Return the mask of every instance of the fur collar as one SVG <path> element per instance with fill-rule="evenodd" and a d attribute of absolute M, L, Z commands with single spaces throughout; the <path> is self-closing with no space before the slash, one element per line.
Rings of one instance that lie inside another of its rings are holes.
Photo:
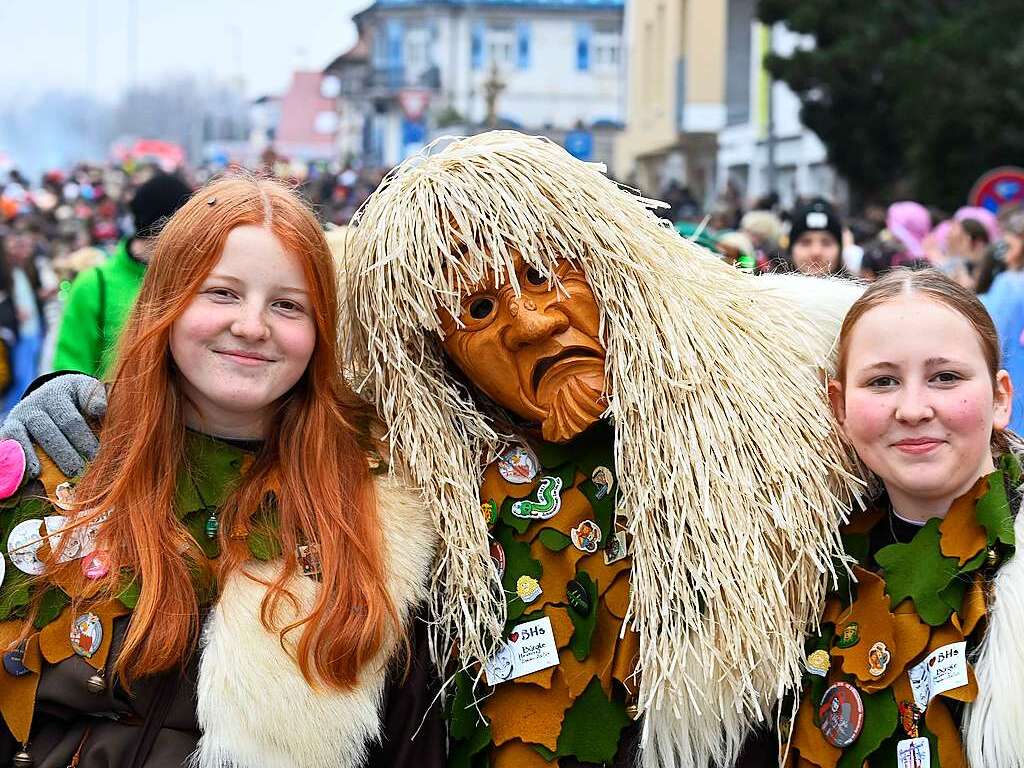
<path fill-rule="evenodd" d="M 979 691 L 977 699 L 966 708 L 963 727 L 964 744 L 969 764 L 974 767 L 1024 768 L 1024 687 L 1024 646 L 1020 643 L 1024 630 L 1024 515 L 1019 509 L 1015 523 L 1017 552 L 995 575 L 992 601 L 988 614 L 988 626 L 974 665 Z"/>
<path fill-rule="evenodd" d="M 227 582 L 205 629 L 198 683 L 198 718 L 203 737 L 190 763 L 196 768 L 357 768 L 363 764 L 369 743 L 380 739 L 380 713 L 388 660 L 397 643 L 392 642 L 363 676 L 360 685 L 352 691 L 334 692 L 310 688 L 290 653 L 293 643 L 280 644 L 277 634 L 265 631 L 258 616 L 266 588 L 251 579 L 237 575 Z M 391 478 L 376 482 L 380 521 L 385 531 L 391 596 L 403 622 L 425 597 L 436 538 L 425 505 L 418 495 Z M 319 584 L 301 576 L 289 587 L 304 606 L 312 603 Z M 251 573 L 265 580 L 276 578 L 277 568 L 273 563 L 250 565 Z"/>

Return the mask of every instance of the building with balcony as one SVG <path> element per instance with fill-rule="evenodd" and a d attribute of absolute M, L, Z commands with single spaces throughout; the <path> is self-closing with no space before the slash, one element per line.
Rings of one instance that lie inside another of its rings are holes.
<path fill-rule="evenodd" d="M 364 95 L 366 116 L 363 151 L 378 164 L 390 165 L 402 160 L 440 130 L 497 125 L 556 136 L 569 136 L 578 154 L 599 160 L 591 130 L 620 126 L 624 116 L 622 34 L 625 0 L 378 0 L 353 18 L 369 53 Z"/>

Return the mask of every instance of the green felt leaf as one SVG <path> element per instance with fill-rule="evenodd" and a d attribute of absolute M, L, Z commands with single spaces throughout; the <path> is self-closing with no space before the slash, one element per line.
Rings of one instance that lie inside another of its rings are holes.
<path fill-rule="evenodd" d="M 557 552 L 561 551 L 568 547 L 571 543 L 571 538 L 558 530 L 550 528 L 544 528 L 538 536 L 540 543 L 548 549 Z"/>
<path fill-rule="evenodd" d="M 530 744 L 531 748 L 544 758 L 546 761 L 551 762 L 557 758 L 557 753 L 540 744 Z"/>
<path fill-rule="evenodd" d="M 602 533 L 602 547 L 607 545 L 613 532 L 615 513 L 615 503 L 617 486 L 600 498 L 597 495 L 597 486 L 589 477 L 578 486 L 582 494 L 587 498 L 594 512 L 594 519 Z"/>
<path fill-rule="evenodd" d="M 861 768 L 865 760 L 891 735 L 898 724 L 899 717 L 898 708 L 891 689 L 886 689 L 874 694 L 868 695 L 861 692 L 864 708 L 864 724 L 862 732 L 855 742 L 845 749 L 837 764 L 837 768 Z"/>
<path fill-rule="evenodd" d="M 477 729 L 467 740 L 454 743 L 450 748 L 447 763 L 448 768 L 474 768 L 478 763 L 474 758 L 492 743 L 492 734 L 491 729 L 488 725 Z"/>
<path fill-rule="evenodd" d="M 141 584 L 140 580 L 131 574 L 126 572 L 122 577 L 125 584 L 118 598 L 123 605 L 130 610 L 134 610 L 137 604 L 141 590 Z"/>
<path fill-rule="evenodd" d="M 598 608 L 598 586 L 585 571 L 581 571 L 576 574 L 576 579 L 587 591 L 590 597 L 591 610 L 588 615 L 584 616 L 567 604 L 566 609 L 574 627 L 574 631 L 569 646 L 578 662 L 585 660 L 589 654 L 594 630 L 596 628 Z"/>
<path fill-rule="evenodd" d="M 885 572 L 886 589 L 890 596 L 892 609 L 907 597 L 912 598 L 919 617 L 930 626 L 939 626 L 949 618 L 952 609 L 942 594 L 959 572 L 958 559 L 942 556 L 939 544 L 939 518 L 933 518 L 919 530 L 909 544 L 892 544 L 876 552 L 875 559 Z"/>
<path fill-rule="evenodd" d="M 1023 473 L 1020 461 L 1014 453 L 1008 452 L 1003 455 L 1000 460 L 1000 468 L 1007 478 L 1011 487 L 1016 489 L 1021 483 Z"/>
<path fill-rule="evenodd" d="M 42 629 L 54 621 L 65 607 L 70 604 L 70 600 L 67 594 L 63 590 L 56 588 L 51 588 L 44 593 L 39 604 L 39 609 L 34 622 L 35 629 Z"/>
<path fill-rule="evenodd" d="M 450 736 L 456 740 L 467 740 L 480 728 L 487 725 L 479 712 L 477 700 L 474 694 L 472 677 L 464 670 L 456 673 L 454 695 L 450 698 L 448 724 Z"/>
<path fill-rule="evenodd" d="M 1003 472 L 997 471 L 989 475 L 989 490 L 976 504 L 976 518 L 979 524 L 986 530 L 988 541 L 988 546 L 994 546 L 997 541 L 1012 548 L 1015 544 L 1014 523 L 1005 488 Z"/>
<path fill-rule="evenodd" d="M 30 583 L 28 577 L 23 575 L 19 572 L 12 574 L 14 567 L 8 567 L 8 571 L 0 592 L 0 621 L 24 616 L 25 610 L 31 599 Z"/>
<path fill-rule="evenodd" d="M 275 559 L 282 554 L 282 549 L 280 541 L 275 532 L 264 529 L 258 529 L 251 532 L 247 538 L 247 542 L 251 555 L 256 559 L 263 561 L 267 561 Z"/>
<path fill-rule="evenodd" d="M 532 521 L 528 519 L 518 517 L 512 514 L 512 506 L 518 500 L 508 496 L 502 503 L 499 515 L 500 521 L 520 534 L 524 534 Z"/>
<path fill-rule="evenodd" d="M 631 721 L 622 703 L 609 701 L 596 675 L 591 680 L 584 692 L 573 704 L 565 714 L 557 744 L 557 756 L 562 757 L 574 756 L 582 762 L 601 764 L 611 763 L 614 759 L 619 743 L 621 732 Z"/>
<path fill-rule="evenodd" d="M 225 442 L 189 431 L 186 435 L 185 448 L 186 471 L 182 472 L 177 482 L 176 507 L 179 514 L 186 514 L 205 507 L 219 508 L 229 496 L 240 476 L 246 452 Z"/>
<path fill-rule="evenodd" d="M 521 575 L 527 575 L 539 580 L 543 571 L 541 563 L 531 557 L 529 544 L 515 540 L 512 530 L 500 526 L 496 531 L 496 538 L 504 549 L 506 561 L 506 567 L 502 582 L 508 608 L 507 617 L 510 622 L 522 615 L 528 606 L 518 595 L 516 591 L 516 584 Z"/>

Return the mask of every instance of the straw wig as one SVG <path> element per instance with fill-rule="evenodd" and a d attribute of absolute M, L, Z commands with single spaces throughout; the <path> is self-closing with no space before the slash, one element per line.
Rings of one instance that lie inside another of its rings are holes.
<path fill-rule="evenodd" d="M 607 350 L 607 413 L 616 425 L 615 461 L 620 490 L 617 506 L 634 538 L 631 603 L 626 622 L 640 634 L 639 705 L 646 715 L 643 765 L 700 766 L 733 762 L 749 723 L 760 718 L 783 690 L 798 685 L 803 661 L 802 633 L 817 617 L 841 547 L 837 533 L 857 488 L 846 453 L 833 427 L 821 377 L 844 309 L 856 294 L 825 281 L 770 282 L 741 273 L 664 225 L 648 209 L 654 204 L 636 197 L 603 176 L 603 167 L 578 161 L 549 140 L 494 131 L 427 150 L 393 170 L 357 216 L 349 248 L 350 359 L 359 389 L 375 403 L 389 429 L 395 453 L 431 497 L 441 546 L 432 594 L 436 659 L 457 649 L 464 663 L 489 656 L 504 622 L 504 599 L 488 554 L 488 531 L 477 501 L 482 471 L 508 440 L 450 373 L 441 352 L 438 307 L 459 316 L 462 293 L 485 277 L 515 283 L 512 247 L 544 275 L 563 257 L 583 268 L 602 312 L 601 335 Z M 801 313 L 788 295 L 810 296 L 819 288 L 830 293 L 820 314 Z"/>

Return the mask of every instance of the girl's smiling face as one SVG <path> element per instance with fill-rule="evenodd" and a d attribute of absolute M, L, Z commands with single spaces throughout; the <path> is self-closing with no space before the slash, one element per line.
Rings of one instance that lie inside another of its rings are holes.
<path fill-rule="evenodd" d="M 851 329 L 847 342 L 844 380 L 830 382 L 830 399 L 843 431 L 864 463 L 882 480 L 896 509 L 915 508 L 922 502 L 949 502 L 968 490 L 979 477 L 993 470 L 991 447 L 992 431 L 1004 429 L 1009 422 L 1012 385 L 1006 371 L 998 371 L 994 382 L 977 333 L 967 318 L 948 306 L 919 294 L 902 294 L 866 311 Z"/>

